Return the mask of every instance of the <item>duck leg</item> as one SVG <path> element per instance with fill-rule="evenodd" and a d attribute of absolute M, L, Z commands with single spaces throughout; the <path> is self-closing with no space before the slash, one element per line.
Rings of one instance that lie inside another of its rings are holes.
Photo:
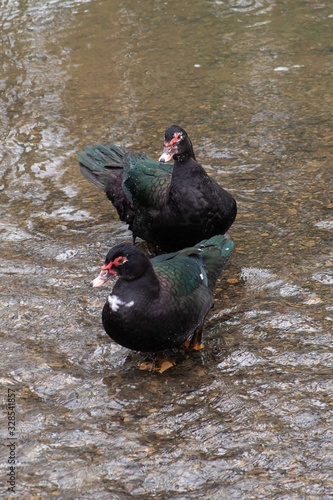
<path fill-rule="evenodd" d="M 155 370 L 156 364 L 156 353 L 151 353 L 145 360 L 138 363 L 137 366 L 140 370 L 144 371 L 148 371 L 152 372 Z"/>
<path fill-rule="evenodd" d="M 150 359 L 142 362 L 137 365 L 140 370 L 145 371 L 155 372 L 162 373 L 172 367 L 177 363 L 172 358 L 163 356 L 163 353 L 153 353 Z"/>
<path fill-rule="evenodd" d="M 203 324 L 200 324 L 195 330 L 191 338 L 185 341 L 183 345 L 187 348 L 190 348 L 197 351 L 201 350 L 205 347 L 202 343 L 202 338 Z"/>
<path fill-rule="evenodd" d="M 151 256 L 156 256 L 160 254 L 161 253 L 158 248 L 158 246 L 152 243 L 148 242 L 146 242 L 147 247 L 148 251 Z"/>

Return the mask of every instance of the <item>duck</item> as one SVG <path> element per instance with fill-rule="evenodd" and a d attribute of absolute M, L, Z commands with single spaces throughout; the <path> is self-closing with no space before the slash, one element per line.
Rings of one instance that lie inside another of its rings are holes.
<path fill-rule="evenodd" d="M 163 252 L 174 252 L 192 246 L 215 235 L 226 233 L 233 223 L 237 214 L 237 204 L 233 196 L 215 181 L 196 160 L 192 143 L 186 131 L 179 126 L 173 125 L 164 132 L 164 148 L 158 162 L 152 159 L 145 153 L 127 152 L 115 144 L 88 146 L 77 156 L 82 175 L 103 190 L 118 212 L 119 218 L 127 224 L 132 233 L 134 245 L 137 237 Z M 173 164 L 167 163 L 173 160 Z"/>
<path fill-rule="evenodd" d="M 150 259 L 146 254 L 136 246 L 128 243 L 120 243 L 109 250 L 99 274 L 90 284 L 94 288 L 102 286 L 112 277 L 118 277 L 104 305 L 102 312 L 102 324 L 109 337 L 118 344 L 130 350 L 148 353 L 157 353 L 184 345 L 195 350 L 202 350 L 202 332 L 205 319 L 214 303 L 214 292 L 216 281 L 229 259 L 234 247 L 232 240 L 227 235 L 217 235 L 192 247 L 171 253 L 161 254 Z"/>

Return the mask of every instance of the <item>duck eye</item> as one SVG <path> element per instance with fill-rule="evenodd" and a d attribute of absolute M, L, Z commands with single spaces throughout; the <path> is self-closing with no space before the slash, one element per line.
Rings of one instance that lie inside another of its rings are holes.
<path fill-rule="evenodd" d="M 128 260 L 127 258 L 123 256 L 120 256 L 116 258 L 113 263 L 115 266 L 119 266 L 124 264 Z"/>
<path fill-rule="evenodd" d="M 173 138 L 171 140 L 169 144 L 174 150 L 177 145 L 178 147 L 179 142 L 183 139 L 182 133 L 180 132 L 176 132 L 178 133 L 175 133 Z"/>

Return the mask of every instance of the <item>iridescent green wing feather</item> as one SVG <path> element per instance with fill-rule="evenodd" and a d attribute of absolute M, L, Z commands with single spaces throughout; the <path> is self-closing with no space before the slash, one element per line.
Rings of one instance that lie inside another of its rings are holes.
<path fill-rule="evenodd" d="M 230 240 L 228 236 L 222 235 L 216 235 L 211 238 L 200 242 L 194 247 L 199 255 L 207 275 L 208 283 L 208 287 L 213 291 L 215 287 L 217 279 L 226 265 L 231 255 L 234 248 L 234 244 L 232 240 Z M 192 249 L 185 249 L 179 252 L 180 255 L 186 254 Z"/>
<path fill-rule="evenodd" d="M 109 177 L 109 172 L 113 169 L 118 168 L 122 168 L 122 164 L 124 153 L 124 151 L 116 145 L 111 142 L 108 146 L 104 146 L 101 144 L 97 144 L 93 146 L 86 146 L 83 151 L 76 156 L 79 162 L 81 171 L 83 175 L 101 189 L 104 190 L 106 184 Z"/>
<path fill-rule="evenodd" d="M 127 197 L 133 205 L 142 205 L 140 206 L 156 209 L 160 209 L 163 205 L 168 194 L 170 186 L 173 167 L 153 160 L 143 153 L 138 154 L 128 153 L 124 157 L 123 189 Z"/>
<path fill-rule="evenodd" d="M 213 291 L 215 287 L 216 281 L 223 268 L 224 268 L 230 257 L 234 247 L 233 241 L 224 235 L 217 235 L 199 243 L 195 247 L 187 248 L 177 252 L 161 255 L 153 258 L 152 261 L 154 268 L 160 263 L 167 261 L 169 266 L 170 265 L 185 258 L 189 261 L 193 262 L 197 267 L 197 273 L 204 275 L 204 283 Z"/>
<path fill-rule="evenodd" d="M 196 291 L 198 287 L 207 281 L 206 273 L 199 259 L 186 256 L 177 256 L 177 258 L 161 259 L 157 262 L 153 262 L 153 266 L 156 274 L 165 287 L 172 292 L 172 295 L 178 297 L 186 297 Z"/>

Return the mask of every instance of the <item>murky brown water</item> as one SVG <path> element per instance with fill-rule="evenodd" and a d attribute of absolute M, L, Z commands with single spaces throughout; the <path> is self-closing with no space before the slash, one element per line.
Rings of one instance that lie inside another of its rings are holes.
<path fill-rule="evenodd" d="M 2 36 L 0 92 L 1 238 L 1 398 L 3 405 L 1 428 L 1 497 L 7 498 L 10 443 L 15 440 L 16 492 L 20 498 L 141 499 L 333 499 L 332 372 L 333 317 L 332 194 L 332 119 L 333 5 L 328 1 L 238 0 L 177 2 L 113 0 L 29 0 L 24 2 L 2 1 L 0 21 Z M 80 175 L 75 156 L 87 143 L 110 141 L 157 156 L 161 152 L 163 130 L 174 121 L 188 130 L 198 158 L 215 178 L 229 189 L 239 202 L 239 216 L 230 233 L 237 249 L 218 285 L 216 306 L 205 328 L 205 351 L 195 354 L 180 354 L 178 366 L 161 375 L 140 372 L 135 368 L 140 356 L 112 343 L 102 329 L 100 314 L 108 290 L 92 291 L 88 286 L 112 244 L 131 238 L 107 200 Z M 16 390 L 15 436 L 8 435 L 7 389 Z"/>

